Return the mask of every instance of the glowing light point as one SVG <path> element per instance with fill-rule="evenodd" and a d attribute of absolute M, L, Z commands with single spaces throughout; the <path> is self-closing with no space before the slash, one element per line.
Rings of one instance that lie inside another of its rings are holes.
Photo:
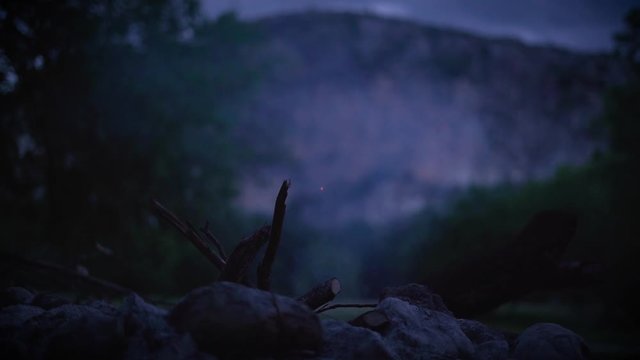
<path fill-rule="evenodd" d="M 321 192 L 325 190 L 324 186 L 320 186 L 320 190 Z"/>

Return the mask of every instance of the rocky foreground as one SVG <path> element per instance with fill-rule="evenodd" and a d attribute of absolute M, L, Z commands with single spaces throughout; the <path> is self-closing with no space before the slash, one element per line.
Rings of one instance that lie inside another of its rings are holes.
<path fill-rule="evenodd" d="M 229 282 L 218 282 L 193 290 L 169 311 L 146 302 L 133 292 L 118 307 L 103 301 L 93 301 L 77 304 L 58 296 L 33 293 L 23 288 L 16 287 L 5 289 L 0 296 L 0 353 L 4 359 L 309 359 L 583 359 L 589 358 L 588 348 L 581 337 L 559 325 L 547 323 L 533 325 L 518 335 L 505 334 L 474 320 L 458 319 L 446 308 L 440 297 L 424 286 L 415 284 L 386 289 L 375 308 L 368 312 L 369 318 L 360 317 L 349 322 L 320 317 L 303 303 L 291 298 Z"/>

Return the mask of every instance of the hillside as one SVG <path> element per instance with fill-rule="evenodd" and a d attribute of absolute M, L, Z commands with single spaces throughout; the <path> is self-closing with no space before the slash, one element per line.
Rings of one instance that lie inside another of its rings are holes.
<path fill-rule="evenodd" d="M 270 59 L 271 66 L 251 101 L 236 109 L 245 118 L 262 125 L 256 132 L 283 132 L 289 159 L 279 164 L 251 171 L 243 185 L 239 205 L 251 211 L 271 211 L 273 190 L 284 177 L 292 179 L 297 197 L 292 198 L 303 217 L 322 227 L 359 220 L 378 225 L 424 208 L 441 206 L 453 191 L 473 184 L 487 185 L 505 181 L 515 182 L 549 176 L 559 165 L 585 162 L 602 143 L 592 130 L 592 121 L 599 111 L 603 92 L 615 76 L 615 66 L 607 55 L 574 53 L 563 49 L 525 45 L 515 40 L 483 38 L 462 32 L 366 15 L 310 12 L 266 18 L 255 22 L 263 39 L 247 51 L 250 57 Z M 240 129 L 239 133 L 256 134 L 255 129 Z"/>

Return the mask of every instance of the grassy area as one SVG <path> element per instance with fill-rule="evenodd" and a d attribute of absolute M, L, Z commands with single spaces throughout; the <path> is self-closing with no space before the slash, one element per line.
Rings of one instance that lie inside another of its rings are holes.
<path fill-rule="evenodd" d="M 594 359 L 640 359 L 640 346 L 638 342 L 640 338 L 640 329 L 632 331 L 626 331 L 619 329 L 612 329 L 598 320 L 596 314 L 600 313 L 600 309 L 594 306 L 573 306 L 557 303 L 543 303 L 523 302 L 521 303 L 512 303 L 504 305 L 493 312 L 478 319 L 490 326 L 506 331 L 518 333 L 534 323 L 547 322 L 557 323 L 577 333 L 584 338 L 591 350 Z"/>

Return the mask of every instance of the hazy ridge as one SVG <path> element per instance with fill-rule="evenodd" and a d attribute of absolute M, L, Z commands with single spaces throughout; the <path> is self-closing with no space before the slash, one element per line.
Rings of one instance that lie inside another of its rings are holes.
<path fill-rule="evenodd" d="M 516 182 L 550 175 L 558 165 L 584 163 L 601 143 L 592 130 L 592 121 L 601 109 L 604 90 L 616 77 L 615 65 L 607 55 L 575 53 L 557 48 L 529 46 L 514 40 L 484 38 L 461 32 L 430 27 L 409 22 L 364 15 L 312 12 L 266 18 L 255 23 L 264 37 L 248 51 L 248 56 L 271 59 L 272 66 L 250 102 L 237 109 L 241 116 L 261 124 L 259 129 L 240 129 L 240 133 L 283 132 L 289 159 L 277 165 L 253 170 L 245 178 L 238 204 L 251 211 L 270 211 L 275 189 L 283 178 L 293 179 L 292 200 L 307 217 L 323 227 L 358 220 L 379 224 L 421 209 L 441 205 L 452 191 L 473 184 L 487 185 L 505 181 Z"/>

